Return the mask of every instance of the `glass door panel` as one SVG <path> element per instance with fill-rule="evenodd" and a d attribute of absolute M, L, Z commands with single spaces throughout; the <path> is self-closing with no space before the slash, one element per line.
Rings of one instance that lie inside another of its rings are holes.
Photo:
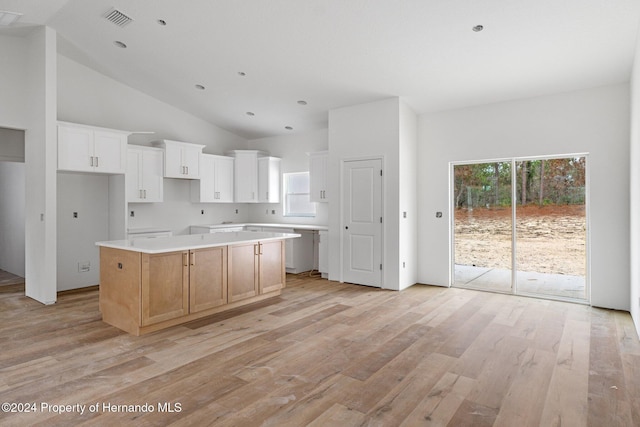
<path fill-rule="evenodd" d="M 459 165 L 454 165 L 454 202 L 455 206 L 454 221 L 454 273 L 453 285 L 503 292 L 512 292 L 512 191 L 511 162 L 486 163 Z"/>
<path fill-rule="evenodd" d="M 517 273 L 516 278 L 516 289 L 518 294 L 531 294 L 583 300 L 587 300 L 586 283 L 586 191 L 586 157 L 570 157 L 568 158 L 525 160 L 515 162 L 516 184 L 516 243 L 515 252 Z"/>

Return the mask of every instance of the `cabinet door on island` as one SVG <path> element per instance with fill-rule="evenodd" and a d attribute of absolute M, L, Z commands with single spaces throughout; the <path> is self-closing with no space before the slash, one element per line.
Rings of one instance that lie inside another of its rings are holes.
<path fill-rule="evenodd" d="M 274 241 L 272 242 L 229 246 L 228 294 L 229 302 L 239 301 L 248 298 L 282 289 L 285 283 L 284 246 L 284 241 Z"/>
<path fill-rule="evenodd" d="M 189 268 L 190 290 L 190 313 L 194 313 L 227 304 L 227 247 L 215 247 L 190 251 L 190 264 Z"/>
<path fill-rule="evenodd" d="M 142 284 L 141 288 L 142 300 L 142 326 L 145 326 L 187 315 L 189 308 L 189 278 L 188 263 L 189 253 L 185 251 L 156 254 L 142 254 Z"/>

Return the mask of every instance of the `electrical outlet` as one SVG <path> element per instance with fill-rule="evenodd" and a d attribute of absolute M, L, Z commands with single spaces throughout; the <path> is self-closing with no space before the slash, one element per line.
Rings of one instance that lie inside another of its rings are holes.
<path fill-rule="evenodd" d="M 78 271 L 79 273 L 88 272 L 90 271 L 90 262 L 88 261 L 78 262 Z"/>
<path fill-rule="evenodd" d="M 239 212 L 239 210 L 237 209 L 235 209 L 235 214 L 238 214 Z"/>
<path fill-rule="evenodd" d="M 438 211 L 437 213 L 436 211 L 436 218 L 441 218 L 442 216 L 442 212 Z"/>
<path fill-rule="evenodd" d="M 201 210 L 201 214 L 204 215 L 204 210 Z"/>
<path fill-rule="evenodd" d="M 407 218 L 407 213 L 405 210 L 403 213 L 403 218 Z"/>
<path fill-rule="evenodd" d="M 135 217 L 135 213 L 132 209 L 132 211 L 130 211 L 130 217 Z"/>
<path fill-rule="evenodd" d="M 78 212 L 73 212 L 73 218 L 78 218 Z"/>
<path fill-rule="evenodd" d="M 404 261 L 402 264 L 403 269 L 404 268 L 406 268 L 406 265 Z"/>
<path fill-rule="evenodd" d="M 274 216 L 276 212 L 277 211 L 273 210 L 271 212 Z"/>

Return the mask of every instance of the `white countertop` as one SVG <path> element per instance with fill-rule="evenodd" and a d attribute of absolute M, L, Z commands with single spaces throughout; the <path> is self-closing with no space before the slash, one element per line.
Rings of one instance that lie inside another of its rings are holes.
<path fill-rule="evenodd" d="M 328 226 L 320 225 L 287 224 L 281 223 L 227 223 L 225 224 L 210 224 L 192 225 L 195 227 L 199 227 L 211 229 L 221 228 L 240 227 L 248 226 L 263 227 L 284 228 L 302 230 L 321 230 L 325 231 L 328 230 Z"/>
<path fill-rule="evenodd" d="M 233 245 L 246 243 L 246 244 L 277 240 L 296 238 L 301 237 L 300 234 L 290 233 L 281 233 L 241 231 L 237 232 L 217 233 L 206 234 L 182 235 L 149 239 L 134 239 L 110 241 L 96 242 L 97 246 L 126 250 L 150 254 L 172 252 L 221 246 Z"/>

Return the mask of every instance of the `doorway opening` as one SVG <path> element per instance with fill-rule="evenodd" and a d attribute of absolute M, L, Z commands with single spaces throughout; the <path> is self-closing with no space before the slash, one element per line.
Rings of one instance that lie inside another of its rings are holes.
<path fill-rule="evenodd" d="M 6 128 L 0 128 L 0 286 L 7 285 L 24 284 L 25 270 L 25 214 L 26 192 L 25 145 L 25 131 Z"/>
<path fill-rule="evenodd" d="M 453 286 L 581 302 L 589 302 L 588 269 L 588 225 L 587 156 L 583 154 L 555 157 L 517 158 L 486 162 L 452 164 L 452 282 Z"/>

